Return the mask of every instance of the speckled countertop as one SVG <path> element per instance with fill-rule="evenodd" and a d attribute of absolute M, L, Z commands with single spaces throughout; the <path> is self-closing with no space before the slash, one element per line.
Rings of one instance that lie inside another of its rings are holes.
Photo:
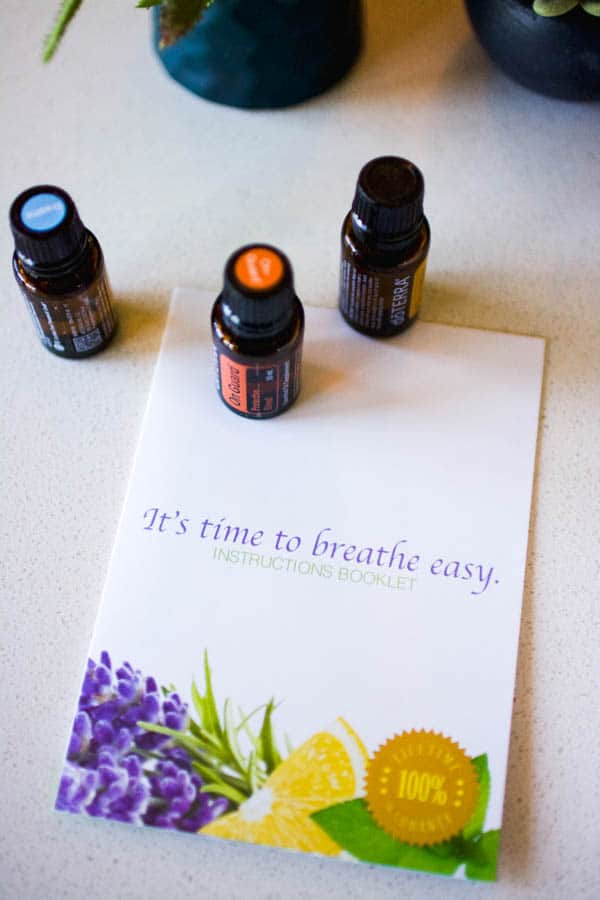
<path fill-rule="evenodd" d="M 597 105 L 568 104 L 532 95 L 494 71 L 473 39 L 459 0 L 408 4 L 369 0 L 367 52 L 350 78 L 323 98 L 293 110 L 249 114 L 204 103 L 168 80 L 151 53 L 145 15 L 123 0 L 85 3 L 54 63 L 43 68 L 38 48 L 55 3 L 5 0 L 0 38 L 2 150 L 0 206 L 6 210 L 17 191 L 37 182 L 55 182 L 72 191 L 84 219 L 102 240 L 121 318 L 120 334 L 108 351 L 83 363 L 59 360 L 41 348 L 11 278 L 9 229 L 0 229 L 1 381 L 1 551 L 0 663 L 2 684 L 0 894 L 8 898 L 319 898 L 436 898 L 479 897 L 589 900 L 600 895 L 600 842 L 598 594 L 600 397 L 600 117 Z M 393 870 L 349 866 L 261 849 L 199 842 L 187 837 L 55 814 L 52 807 L 80 673 L 97 609 L 171 290 L 177 283 L 217 289 L 227 253 L 250 238 L 271 241 L 285 248 L 294 263 L 299 294 L 309 304 L 335 305 L 339 227 L 363 161 L 389 151 L 415 159 L 427 177 L 426 207 L 434 233 L 422 316 L 435 321 L 539 335 L 549 340 L 498 886 L 473 885 Z"/>

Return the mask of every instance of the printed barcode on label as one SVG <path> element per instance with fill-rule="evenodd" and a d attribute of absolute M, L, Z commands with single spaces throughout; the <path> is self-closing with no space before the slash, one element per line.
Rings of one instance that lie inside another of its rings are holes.
<path fill-rule="evenodd" d="M 86 334 L 74 337 L 73 338 L 73 342 L 76 352 L 85 352 L 96 348 L 102 341 L 102 335 L 100 329 L 97 328 Z"/>

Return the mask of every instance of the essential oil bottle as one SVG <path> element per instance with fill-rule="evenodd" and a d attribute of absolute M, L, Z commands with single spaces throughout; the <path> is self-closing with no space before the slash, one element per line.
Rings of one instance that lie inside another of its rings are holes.
<path fill-rule="evenodd" d="M 76 359 L 89 356 L 103 349 L 113 336 L 116 326 L 111 293 L 105 270 L 102 251 L 97 239 L 83 224 L 71 197 L 61 188 L 50 185 L 41 185 L 26 190 L 17 197 L 10 210 L 10 223 L 15 243 L 13 269 L 16 280 L 24 296 L 43 345 L 59 356 Z"/>
<path fill-rule="evenodd" d="M 296 399 L 300 390 L 302 345 L 304 330 L 304 314 L 302 305 L 295 293 L 291 265 L 283 253 L 272 246 L 257 244 L 242 247 L 231 256 L 225 267 L 223 289 L 212 309 L 212 331 L 214 345 L 218 393 L 227 407 L 242 416 L 254 419 L 273 417 L 287 410 Z"/>
<path fill-rule="evenodd" d="M 387 156 L 374 159 L 365 165 L 359 175 L 352 207 L 343 224 L 339 304 L 342 315 L 353 328 L 367 335 L 382 337 L 398 334 L 412 324 L 418 316 L 430 236 L 429 225 L 423 213 L 424 179 L 420 171 L 411 161 L 397 157 Z"/>

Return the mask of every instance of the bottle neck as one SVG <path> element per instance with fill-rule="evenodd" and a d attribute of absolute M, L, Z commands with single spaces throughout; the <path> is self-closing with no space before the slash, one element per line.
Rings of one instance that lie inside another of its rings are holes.
<path fill-rule="evenodd" d="M 96 241 L 92 233 L 87 230 L 85 232 L 85 238 L 79 250 L 66 259 L 58 261 L 54 263 L 41 263 L 30 259 L 25 255 L 16 250 L 15 254 L 23 268 L 29 275 L 46 279 L 58 278 L 68 274 L 79 267 L 91 250 Z"/>
<path fill-rule="evenodd" d="M 279 308 L 274 308 L 271 315 L 267 317 L 253 315 L 256 304 L 261 304 L 259 300 L 239 295 L 229 296 L 224 292 L 220 296 L 223 321 L 227 328 L 239 338 L 260 339 L 272 339 L 287 332 L 292 321 L 297 298 L 292 294 L 287 301 L 280 304 Z"/>
<path fill-rule="evenodd" d="M 369 250 L 385 255 L 389 254 L 396 256 L 410 253 L 420 242 L 424 218 L 421 219 L 411 231 L 391 236 L 381 235 L 366 227 L 355 212 L 350 212 L 350 228 L 355 238 Z"/>

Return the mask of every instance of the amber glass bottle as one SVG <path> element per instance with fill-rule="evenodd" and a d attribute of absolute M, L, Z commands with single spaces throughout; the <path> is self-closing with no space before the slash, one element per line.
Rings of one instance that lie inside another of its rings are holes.
<path fill-rule="evenodd" d="M 368 335 L 383 337 L 398 334 L 414 322 L 419 311 L 426 260 L 430 242 L 429 225 L 423 213 L 424 182 L 421 172 L 413 163 L 401 158 L 388 156 L 375 159 L 366 164 L 360 172 L 352 207 L 343 224 L 339 304 L 342 315 L 355 329 Z"/>
<path fill-rule="evenodd" d="M 302 345 L 304 329 L 304 314 L 302 305 L 295 293 L 291 266 L 285 255 L 275 248 L 267 245 L 248 245 L 231 255 L 225 267 L 223 291 L 214 304 L 212 312 L 212 325 L 218 392 L 226 406 L 242 416 L 255 419 L 272 417 L 288 409 L 297 397 L 300 387 Z"/>
<path fill-rule="evenodd" d="M 81 358 L 97 353 L 107 345 L 115 332 L 116 322 L 112 307 L 112 297 L 105 270 L 102 250 L 95 236 L 83 225 L 71 197 L 60 188 L 49 184 L 28 189 L 17 197 L 10 210 L 10 221 L 15 243 L 13 272 L 26 301 L 42 342 L 50 351 L 62 357 Z"/>

